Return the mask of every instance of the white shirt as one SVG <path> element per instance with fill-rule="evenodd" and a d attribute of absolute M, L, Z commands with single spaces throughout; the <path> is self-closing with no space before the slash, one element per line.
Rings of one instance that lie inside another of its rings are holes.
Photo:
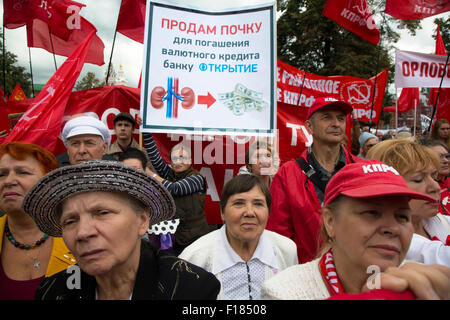
<path fill-rule="evenodd" d="M 235 299 L 246 300 L 252 300 L 259 299 L 261 286 L 265 279 L 265 266 L 268 266 L 274 275 L 278 270 L 275 254 L 272 250 L 265 250 L 262 248 L 270 248 L 271 244 L 264 232 L 261 234 L 258 245 L 251 259 L 246 263 L 232 248 L 228 241 L 226 234 L 226 224 L 220 230 L 220 234 L 216 240 L 216 251 L 213 258 L 213 267 L 211 272 L 222 279 L 222 293 L 224 299 L 237 300 Z"/>
<path fill-rule="evenodd" d="M 259 299 L 261 283 L 270 278 L 280 271 L 290 266 L 298 264 L 296 244 L 288 238 L 271 231 L 264 230 L 260 237 L 258 245 L 252 258 L 246 264 L 231 247 L 226 236 L 226 224 L 221 229 L 213 231 L 201 237 L 184 249 L 179 258 L 186 260 L 214 274 L 221 283 L 221 291 L 219 292 L 218 299 L 251 299 Z"/>
<path fill-rule="evenodd" d="M 405 258 L 406 261 L 418 262 L 425 264 L 438 264 L 450 267 L 450 246 L 446 246 L 442 241 L 445 241 L 449 234 L 448 226 L 442 222 L 438 216 L 433 217 L 428 219 L 424 219 L 423 224 L 424 228 L 431 237 L 437 236 L 441 241 L 433 241 L 418 234 L 414 233 L 412 238 L 410 247 Z M 445 216 L 440 216 L 449 222 L 450 218 Z"/>

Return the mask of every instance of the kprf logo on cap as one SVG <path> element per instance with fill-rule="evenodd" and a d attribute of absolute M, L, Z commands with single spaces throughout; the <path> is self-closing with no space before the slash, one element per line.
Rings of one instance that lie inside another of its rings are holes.
<path fill-rule="evenodd" d="M 364 174 L 370 173 L 385 172 L 383 173 L 391 172 L 395 174 L 395 175 L 399 175 L 398 171 L 392 167 L 385 164 L 370 164 L 366 165 L 363 165 L 362 167 Z"/>

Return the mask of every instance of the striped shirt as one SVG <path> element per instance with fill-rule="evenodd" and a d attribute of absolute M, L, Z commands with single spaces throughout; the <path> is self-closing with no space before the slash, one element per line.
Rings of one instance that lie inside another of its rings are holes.
<path fill-rule="evenodd" d="M 206 192 L 206 183 L 204 177 L 199 174 L 194 174 L 187 177 L 179 180 L 175 182 L 171 182 L 167 180 L 169 175 L 174 172 L 172 168 L 164 162 L 158 150 L 155 142 L 151 133 L 143 133 L 143 137 L 144 145 L 147 151 L 150 160 L 158 175 L 164 179 L 162 183 L 174 197 L 178 197 L 185 196 L 195 193 L 202 192 Z"/>

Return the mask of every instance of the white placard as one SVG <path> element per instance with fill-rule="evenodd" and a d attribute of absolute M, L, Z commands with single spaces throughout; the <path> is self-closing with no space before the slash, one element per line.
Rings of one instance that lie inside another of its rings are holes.
<path fill-rule="evenodd" d="M 419 87 L 438 88 L 443 77 L 442 88 L 446 88 L 450 87 L 450 66 L 444 67 L 446 66 L 447 56 L 446 56 L 405 51 L 396 51 L 395 62 L 395 86 L 398 88 Z"/>
<path fill-rule="evenodd" d="M 192 8 L 175 6 L 164 2 L 150 0 L 147 5 L 146 31 L 144 45 L 144 65 L 142 79 L 141 108 L 142 126 L 143 131 L 152 132 L 228 134 L 248 134 L 254 132 L 261 134 L 274 134 L 276 127 L 276 81 L 275 77 L 276 55 L 275 3 L 217 12 L 207 12 Z"/>

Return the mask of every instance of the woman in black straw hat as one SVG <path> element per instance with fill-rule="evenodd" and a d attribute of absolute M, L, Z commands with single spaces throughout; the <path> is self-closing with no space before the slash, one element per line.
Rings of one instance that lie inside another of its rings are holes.
<path fill-rule="evenodd" d="M 220 284 L 214 276 L 200 268 L 154 248 L 141 238 L 151 224 L 172 218 L 175 210 L 174 201 L 166 189 L 158 182 L 144 173 L 118 162 L 102 161 L 90 161 L 78 165 L 60 168 L 45 176 L 30 190 L 24 200 L 23 207 L 33 218 L 40 229 L 50 235 L 61 236 L 77 260 L 77 265 L 82 271 L 69 269 L 44 280 L 37 289 L 36 298 L 45 300 L 62 299 L 112 299 L 116 300 L 185 299 L 215 299 L 220 289 Z"/>

